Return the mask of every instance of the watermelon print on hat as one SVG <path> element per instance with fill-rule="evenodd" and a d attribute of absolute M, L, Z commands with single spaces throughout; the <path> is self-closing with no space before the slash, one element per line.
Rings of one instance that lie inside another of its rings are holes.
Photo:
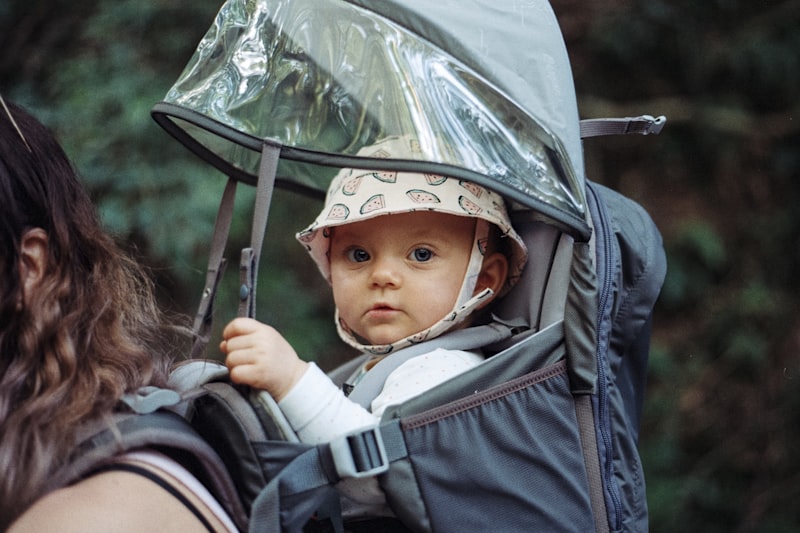
<path fill-rule="evenodd" d="M 331 220 L 338 221 L 346 220 L 349 215 L 350 210 L 346 205 L 342 204 L 334 204 L 331 208 L 327 216 L 327 220 Z"/>
<path fill-rule="evenodd" d="M 441 203 L 440 199 L 434 194 L 423 190 L 417 189 L 412 189 L 406 193 L 413 202 L 419 204 L 436 204 Z"/>
<path fill-rule="evenodd" d="M 503 235 L 511 240 L 512 255 L 509 259 L 508 289 L 518 278 L 527 258 L 527 252 L 521 239 L 511 225 L 504 202 L 501 196 L 475 183 L 436 174 L 395 171 L 378 171 L 347 168 L 341 170 L 331 182 L 323 209 L 315 221 L 305 229 L 297 234 L 297 238 L 306 248 L 318 266 L 323 276 L 330 282 L 328 253 L 329 249 L 329 231 L 322 231 L 338 225 L 360 221 L 379 216 L 423 210 L 428 210 L 460 216 L 477 217 L 497 226 Z M 418 143 L 415 139 L 391 137 L 375 145 L 361 149 L 357 155 L 372 158 L 395 158 L 413 160 L 422 158 Z"/>
<path fill-rule="evenodd" d="M 385 195 L 381 194 L 376 194 L 368 199 L 359 209 L 360 214 L 364 215 L 369 214 L 382 209 L 386 207 Z"/>

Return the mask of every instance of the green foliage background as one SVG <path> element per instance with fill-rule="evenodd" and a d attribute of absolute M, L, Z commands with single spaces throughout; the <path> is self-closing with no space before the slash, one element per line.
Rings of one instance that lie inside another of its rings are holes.
<path fill-rule="evenodd" d="M 669 273 L 657 310 L 641 442 L 653 531 L 786 531 L 800 526 L 800 301 L 798 297 L 800 262 L 800 98 L 800 1 L 674 0 L 553 0 L 572 59 L 582 117 L 665 114 L 670 119 L 662 136 L 589 140 L 585 147 L 590 177 L 615 188 L 645 205 L 663 232 L 669 260 Z M 157 278 L 165 307 L 192 315 L 202 288 L 208 243 L 225 178 L 196 159 L 155 124 L 148 113 L 174 82 L 221 5 L 217 0 L 4 0 L 0 5 L 0 92 L 25 105 L 57 132 L 89 188 L 107 227 L 148 264 Z M 312 219 L 319 205 L 287 192 L 276 192 L 259 281 L 259 317 L 281 329 L 302 353 L 328 368 L 348 355 L 335 336 L 327 287 L 291 235 Z M 252 191 L 240 186 L 229 256 L 233 265 L 221 297 L 217 318 L 220 326 L 235 313 L 237 251 L 249 240 Z"/>

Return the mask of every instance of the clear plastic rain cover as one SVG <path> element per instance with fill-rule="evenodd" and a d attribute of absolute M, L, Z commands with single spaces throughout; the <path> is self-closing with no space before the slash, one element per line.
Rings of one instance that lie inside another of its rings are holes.
<path fill-rule="evenodd" d="M 564 227 L 580 232 L 585 228 L 583 183 L 575 174 L 560 140 L 490 83 L 429 41 L 382 16 L 340 0 L 231 0 L 225 3 L 176 84 L 152 112 L 157 121 L 196 153 L 234 178 L 255 183 L 263 141 L 282 145 L 277 181 L 286 186 L 323 193 L 338 167 L 429 172 L 475 181 L 542 213 Z M 417 138 L 421 152 L 419 161 L 358 158 L 359 150 L 392 135 Z"/>

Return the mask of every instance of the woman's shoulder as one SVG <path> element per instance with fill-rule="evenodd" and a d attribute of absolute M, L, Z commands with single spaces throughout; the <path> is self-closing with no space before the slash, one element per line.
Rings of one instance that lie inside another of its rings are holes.
<path fill-rule="evenodd" d="M 143 476 L 125 471 L 110 471 L 95 475 L 74 485 L 57 490 L 40 499 L 11 526 L 10 533 L 18 533 L 40 531 L 82 532 L 97 531 L 111 531 L 128 532 L 151 530 L 198 532 L 207 530 L 199 520 L 178 500 L 170 495 L 165 489 Z"/>
<path fill-rule="evenodd" d="M 210 530 L 219 531 L 235 531 L 234 527 L 226 516 L 221 517 L 207 507 L 208 501 L 193 488 L 186 488 L 185 479 L 174 478 L 175 469 L 161 470 L 164 461 L 151 461 L 146 452 L 124 457 L 118 464 L 126 466 L 100 472 L 73 485 L 59 489 L 43 497 L 24 513 L 10 529 L 10 533 L 21 533 L 39 531 L 83 532 L 116 531 L 120 532 L 157 531 L 206 532 Z"/>

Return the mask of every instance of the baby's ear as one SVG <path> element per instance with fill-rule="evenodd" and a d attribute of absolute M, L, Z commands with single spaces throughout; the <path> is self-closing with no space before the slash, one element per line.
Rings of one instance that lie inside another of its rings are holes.
<path fill-rule="evenodd" d="M 27 298 L 30 291 L 34 289 L 44 277 L 47 266 L 48 248 L 48 235 L 42 228 L 33 228 L 24 232 L 20 245 L 20 265 L 21 281 L 23 285 L 23 295 Z"/>
<path fill-rule="evenodd" d="M 499 252 L 494 252 L 484 258 L 481 271 L 480 271 L 476 285 L 475 294 L 489 288 L 495 293 L 492 296 L 479 306 L 483 307 L 495 298 L 505 284 L 508 272 L 508 261 L 505 255 Z"/>

